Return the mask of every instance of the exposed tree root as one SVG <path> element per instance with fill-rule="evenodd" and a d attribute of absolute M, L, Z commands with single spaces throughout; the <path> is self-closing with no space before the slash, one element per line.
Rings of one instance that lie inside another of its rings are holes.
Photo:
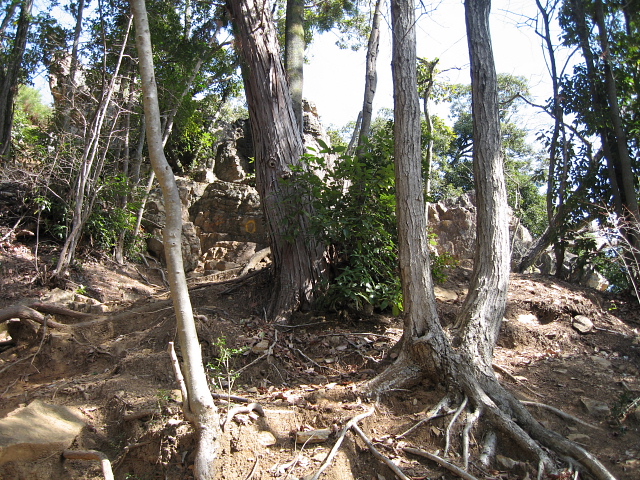
<path fill-rule="evenodd" d="M 43 325 L 46 322 L 49 327 L 61 329 L 62 328 L 67 327 L 67 325 L 56 322 L 49 319 L 45 319 L 45 316 L 37 310 L 28 306 L 18 305 L 14 305 L 0 310 L 0 323 L 13 318 L 17 318 L 23 320 L 32 320 Z"/>
<path fill-rule="evenodd" d="M 239 276 L 243 276 L 254 270 L 259 262 L 260 262 L 269 255 L 271 254 L 271 247 L 267 247 L 255 253 L 249 260 L 241 272 Z"/>
<path fill-rule="evenodd" d="M 541 403 L 528 401 L 521 401 L 526 406 L 532 406 L 548 410 L 553 413 L 562 418 L 592 429 L 601 430 L 601 428 L 595 425 L 593 425 L 580 419 L 561 410 L 549 405 Z"/>
<path fill-rule="evenodd" d="M 114 480 L 114 477 L 110 461 L 109 460 L 104 453 L 93 450 L 80 450 L 76 451 L 72 450 L 65 450 L 62 455 L 65 459 L 88 460 L 96 460 L 101 462 L 103 473 L 105 480 Z"/>
<path fill-rule="evenodd" d="M 557 471 L 556 465 L 543 446 L 561 456 L 569 457 L 598 480 L 615 480 L 612 474 L 591 454 L 583 448 L 560 435 L 545 428 L 537 421 L 519 400 L 501 386 L 490 368 L 483 369 L 471 361 L 464 361 L 458 351 L 452 350 L 440 358 L 445 360 L 439 362 L 432 360 L 424 361 L 425 365 L 440 365 L 440 374 L 434 374 L 435 369 L 430 371 L 419 367 L 415 361 L 416 356 L 403 355 L 383 373 L 365 385 L 365 390 L 374 395 L 391 389 L 410 386 L 428 375 L 447 380 L 447 384 L 451 389 L 450 394 L 458 392 L 468 397 L 470 406 L 477 412 L 482 412 L 486 430 L 492 426 L 501 431 L 505 437 L 510 438 L 523 452 L 534 460 L 536 464 L 542 463 L 546 471 Z M 428 349 L 416 348 L 411 350 L 419 355 L 428 352 Z M 467 440 L 463 439 L 463 449 Z"/>
<path fill-rule="evenodd" d="M 460 415 L 467 405 L 468 399 L 466 396 L 454 414 L 446 429 L 445 438 L 445 445 L 444 452 L 443 456 L 446 457 L 450 446 L 450 437 L 451 431 L 456 422 Z"/>
<path fill-rule="evenodd" d="M 327 456 L 319 469 L 311 479 L 312 480 L 317 480 L 324 471 L 330 464 L 337 453 L 349 429 L 360 421 L 374 413 L 375 409 L 374 406 L 367 411 L 354 417 L 348 421 L 339 434 L 335 443 L 329 454 Z"/>
<path fill-rule="evenodd" d="M 244 406 L 239 406 L 232 408 L 228 411 L 227 415 L 222 424 L 223 430 L 237 414 L 246 413 L 256 412 L 260 416 L 264 417 L 265 413 L 263 407 L 259 404 L 254 402 Z"/>

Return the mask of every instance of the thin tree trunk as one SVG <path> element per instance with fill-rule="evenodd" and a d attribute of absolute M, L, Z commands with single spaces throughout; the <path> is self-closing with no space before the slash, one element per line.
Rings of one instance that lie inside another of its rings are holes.
<path fill-rule="evenodd" d="M 272 301 L 268 313 L 272 320 L 285 323 L 293 311 L 301 307 L 308 307 L 314 298 L 316 285 L 327 274 L 323 246 L 309 234 L 309 219 L 312 213 L 309 199 L 296 186 L 292 176 L 292 167 L 300 166 L 303 147 L 280 54 L 276 33 L 271 16 L 270 2 L 266 0 L 231 0 L 227 3 L 236 32 L 236 45 L 244 62 L 243 76 L 253 135 L 256 161 L 256 182 L 268 229 L 272 253 L 275 279 Z"/>
<path fill-rule="evenodd" d="M 102 98 L 91 124 L 89 139 L 84 148 L 74 194 L 74 209 L 71 229 L 60 252 L 58 262 L 52 274 L 56 277 L 60 277 L 67 269 L 73 260 L 78 243 L 82 235 L 84 227 L 90 215 L 97 193 L 97 180 L 100 174 L 102 162 L 98 162 L 98 168 L 94 169 L 94 163 L 98 153 L 101 131 L 111 103 L 111 99 L 115 89 L 117 79 L 128 41 L 132 20 L 130 16 L 126 30 L 125 37 L 122 45 L 117 64 L 109 84 L 102 93 Z"/>
<path fill-rule="evenodd" d="M 184 271 L 181 249 L 182 223 L 182 206 L 174 176 L 164 155 L 157 89 L 155 81 L 150 33 L 144 0 L 131 0 L 131 6 L 135 19 L 140 73 L 142 81 L 143 96 L 149 152 L 152 165 L 162 188 L 166 213 L 166 223 L 163 235 L 171 293 L 178 325 L 178 334 L 183 359 L 186 389 L 188 398 L 183 400 L 183 408 L 188 419 L 193 423 L 198 435 L 198 444 L 195 461 L 194 474 L 197 480 L 214 480 L 214 462 L 218 455 L 219 415 L 208 386 L 208 382 L 203 363 Z"/>
<path fill-rule="evenodd" d="M 28 33 L 31 23 L 31 13 L 33 4 L 33 0 L 23 0 L 21 7 L 16 34 L 11 52 L 8 58 L 8 64 L 5 66 L 0 66 L 0 163 L 9 160 L 11 148 L 11 135 L 13 126 L 14 112 L 14 99 L 17 93 L 20 74 L 22 67 L 22 63 L 26 46 Z"/>
<path fill-rule="evenodd" d="M 370 133 L 373 114 L 373 102 L 377 86 L 377 58 L 379 50 L 381 11 L 381 0 L 376 0 L 375 8 L 371 26 L 371 30 L 368 42 L 366 61 L 366 67 L 364 93 L 362 116 L 359 133 L 357 150 L 360 154 L 368 138 Z"/>
<path fill-rule="evenodd" d="M 303 91 L 304 69 L 305 34 L 304 29 L 304 16 L 305 0 L 287 0 L 286 9 L 285 42 L 285 64 L 291 95 L 292 105 L 301 136 L 304 127 L 303 122 Z"/>
<path fill-rule="evenodd" d="M 604 65 L 604 80 L 608 106 L 607 110 L 614 134 L 620 173 L 617 177 L 622 179 L 622 188 L 623 204 L 633 217 L 636 222 L 640 220 L 635 182 L 635 176 L 633 172 L 626 132 L 623 127 L 618 104 L 617 86 L 609 60 L 610 52 L 608 40 L 608 30 L 606 26 L 602 1 L 595 0 L 595 20 L 598 27 L 600 44 L 602 53 L 601 58 Z"/>
<path fill-rule="evenodd" d="M 423 111 L 425 118 L 427 133 L 427 144 L 425 150 L 425 170 L 424 174 L 425 178 L 425 193 L 428 203 L 428 198 L 431 192 L 431 175 L 433 160 L 433 147 L 434 143 L 433 134 L 433 125 L 432 118 L 429 107 L 429 102 L 434 83 L 434 76 L 435 68 L 440 59 L 429 61 L 418 58 L 418 62 L 425 65 L 425 78 L 418 78 L 419 84 L 419 91 L 422 95 Z M 427 212 L 428 215 L 428 207 Z"/>

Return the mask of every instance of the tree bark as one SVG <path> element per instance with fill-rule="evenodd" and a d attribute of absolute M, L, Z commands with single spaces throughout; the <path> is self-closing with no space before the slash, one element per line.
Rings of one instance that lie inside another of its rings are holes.
<path fill-rule="evenodd" d="M 24 0 L 22 3 L 15 37 L 7 66 L 0 67 L 0 162 L 5 162 L 9 160 L 11 148 L 11 135 L 13 126 L 14 110 L 14 99 L 17 93 L 24 54 L 26 47 L 28 33 L 31 23 L 31 13 L 33 4 L 33 0 Z"/>
<path fill-rule="evenodd" d="M 400 268 L 404 299 L 404 332 L 398 360 L 365 386 L 368 393 L 376 395 L 393 388 L 405 387 L 420 380 L 426 375 L 444 384 L 452 396 L 459 392 L 469 399 L 469 404 L 524 452 L 543 464 L 547 471 L 556 469 L 554 463 L 538 442 L 561 453 L 577 458 L 600 480 L 613 480 L 611 474 L 594 458 L 578 446 L 541 426 L 515 397 L 501 387 L 491 367 L 493 351 L 505 306 L 509 271 L 509 249 L 506 189 L 502 163 L 497 84 L 489 31 L 490 0 L 465 0 L 465 11 L 471 63 L 473 112 L 474 116 L 474 172 L 477 191 L 477 251 L 469 293 L 455 327 L 449 332 L 445 331 L 437 316 L 432 281 L 429 275 L 421 169 L 419 100 L 417 93 L 414 18 L 413 0 L 392 0 L 393 61 L 396 181 Z"/>
<path fill-rule="evenodd" d="M 467 0 L 465 4 L 465 12 L 471 69 L 472 107 L 474 148 L 473 153 L 473 166 L 477 213 L 476 242 L 473 271 L 467 296 L 460 312 L 456 325 L 460 332 L 462 345 L 473 350 L 483 361 L 485 370 L 492 370 L 493 349 L 495 345 L 506 305 L 510 268 L 510 249 L 508 223 L 509 216 L 501 146 L 501 135 L 497 79 L 491 43 L 489 23 L 490 0 L 471 1 Z"/>
<path fill-rule="evenodd" d="M 360 153 L 364 147 L 365 143 L 369 136 L 370 132 L 373 113 L 373 102 L 377 86 L 377 58 L 379 50 L 380 30 L 381 14 L 380 10 L 381 6 L 381 0 L 376 0 L 375 8 L 371 26 L 371 32 L 369 37 L 367 50 L 364 95 L 361 124 L 360 125 L 358 143 L 358 152 Z"/>
<path fill-rule="evenodd" d="M 208 386 L 208 381 L 203 364 L 183 264 L 181 249 L 182 221 L 182 205 L 173 173 L 164 155 L 157 89 L 155 81 L 150 33 L 144 0 L 131 0 L 131 7 L 135 18 L 136 34 L 145 115 L 149 154 L 152 165 L 162 189 L 166 213 L 166 221 L 163 237 L 171 293 L 178 326 L 178 335 L 183 359 L 187 398 L 183 400 L 183 408 L 185 415 L 192 423 L 197 432 L 198 442 L 193 475 L 199 480 L 211 480 L 215 477 L 214 464 L 218 454 L 218 438 L 220 434 L 219 415 Z"/>
<path fill-rule="evenodd" d="M 280 57 L 280 51 L 274 26 L 271 17 L 270 1 L 266 0 L 229 0 L 228 6 L 236 32 L 236 45 L 244 61 L 243 76 L 255 147 L 256 180 L 269 235 L 273 260 L 275 281 L 272 300 L 268 312 L 271 319 L 277 322 L 286 322 L 293 311 L 301 307 L 306 307 L 313 301 L 316 285 L 326 274 L 326 265 L 323 246 L 309 235 L 309 219 L 312 213 L 309 199 L 298 189 L 292 176 L 292 167 L 299 167 L 303 148 L 284 70 Z"/>
<path fill-rule="evenodd" d="M 293 108 L 300 134 L 302 136 L 304 127 L 303 122 L 303 90 L 304 68 L 305 35 L 304 26 L 304 16 L 305 0 L 287 0 L 286 9 L 285 42 L 285 63 L 292 103 Z"/>

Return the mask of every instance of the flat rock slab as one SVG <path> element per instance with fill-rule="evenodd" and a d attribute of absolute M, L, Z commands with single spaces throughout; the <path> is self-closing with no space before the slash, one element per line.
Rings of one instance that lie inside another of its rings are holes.
<path fill-rule="evenodd" d="M 37 399 L 26 407 L 19 408 L 8 414 L 8 416 L 0 420 L 0 465 L 14 461 L 31 461 L 69 448 L 86 423 L 79 411 L 67 407 L 47 404 Z"/>

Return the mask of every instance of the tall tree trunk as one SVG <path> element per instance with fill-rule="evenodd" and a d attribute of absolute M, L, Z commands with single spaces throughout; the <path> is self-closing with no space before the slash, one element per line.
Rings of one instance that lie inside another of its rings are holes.
<path fill-rule="evenodd" d="M 33 4 L 33 0 L 23 0 L 20 13 L 15 37 L 7 65 L 0 67 L 0 163 L 9 160 L 11 148 L 11 135 L 13 126 L 14 112 L 14 99 L 16 95 L 20 79 L 23 58 L 26 47 L 28 33 L 31 23 L 31 13 Z"/>
<path fill-rule="evenodd" d="M 198 444 L 195 461 L 194 474 L 197 480 L 214 480 L 214 463 L 218 453 L 218 438 L 220 433 L 219 416 L 208 386 L 208 382 L 203 363 L 184 271 L 181 249 L 182 221 L 182 205 L 173 173 L 164 155 L 157 89 L 155 81 L 150 33 L 144 0 L 131 0 L 131 6 L 135 19 L 136 35 L 145 114 L 149 153 L 152 165 L 161 186 L 166 210 L 166 222 L 163 235 L 171 293 L 178 325 L 179 340 L 182 353 L 187 394 L 188 398 L 183 400 L 184 415 L 193 423 L 198 435 Z"/>
<path fill-rule="evenodd" d="M 489 34 L 490 0 L 465 0 L 465 9 L 472 75 L 472 97 L 474 120 L 474 170 L 477 191 L 477 250 L 471 286 L 456 327 L 450 332 L 445 331 L 437 317 L 432 281 L 429 275 L 421 169 L 419 100 L 417 95 L 414 17 L 413 0 L 392 0 L 393 58 L 396 180 L 400 267 L 405 309 L 402 348 L 396 361 L 382 373 L 365 385 L 368 393 L 379 394 L 391 388 L 400 388 L 421 380 L 424 375 L 445 384 L 450 395 L 459 392 L 466 396 L 473 410 L 484 417 L 489 424 L 499 429 L 516 445 L 550 470 L 554 469 L 554 463 L 538 442 L 569 456 L 577 458 L 600 480 L 613 480 L 612 476 L 599 462 L 580 447 L 541 426 L 514 396 L 499 385 L 491 366 L 493 351 L 506 300 L 509 268 L 509 252 L 506 190 L 502 164 L 496 76 Z"/>
<path fill-rule="evenodd" d="M 431 191 L 431 175 L 433 160 L 433 147 L 434 143 L 433 134 L 433 125 L 432 118 L 429 107 L 429 103 L 431 94 L 435 80 L 435 68 L 439 61 L 437 58 L 432 61 L 428 61 L 424 59 L 418 58 L 418 63 L 424 65 L 424 78 L 418 77 L 419 86 L 418 88 L 422 98 L 423 112 L 425 119 L 427 134 L 427 144 L 425 150 L 425 170 L 424 174 L 425 178 L 425 195 L 428 197 Z"/>
<path fill-rule="evenodd" d="M 474 142 L 473 157 L 473 166 L 477 213 L 476 242 L 473 271 L 468 294 L 462 307 L 457 322 L 463 347 L 475 350 L 474 355 L 482 359 L 487 370 L 492 372 L 493 349 L 495 345 L 506 305 L 510 269 L 509 216 L 501 146 L 501 135 L 498 94 L 498 85 L 490 37 L 489 20 L 490 0 L 466 0 L 465 8 L 471 70 L 473 133 Z"/>
<path fill-rule="evenodd" d="M 285 42 L 285 64 L 289 85 L 291 95 L 292 105 L 301 136 L 304 128 L 303 121 L 303 88 L 304 66 L 305 37 L 304 24 L 304 16 L 305 0 L 287 0 L 286 9 Z"/>
<path fill-rule="evenodd" d="M 326 273 L 326 267 L 323 246 L 309 234 L 309 218 L 312 212 L 309 199 L 297 189 L 292 177 L 292 167 L 300 165 L 303 147 L 280 54 L 276 33 L 271 16 L 270 2 L 266 0 L 229 0 L 228 6 L 236 32 L 236 44 L 246 67 L 242 70 L 253 135 L 256 160 L 256 182 L 267 224 L 272 251 L 275 281 L 269 315 L 276 322 L 287 321 L 291 313 L 298 308 L 308 306 L 313 300 L 316 286 Z"/>
<path fill-rule="evenodd" d="M 635 177 L 630 156 L 627 135 L 623 127 L 618 102 L 617 86 L 610 63 L 610 51 L 608 39 L 608 31 L 605 21 L 604 10 L 602 0 L 595 0 L 595 20 L 598 27 L 600 44 L 602 53 L 601 58 L 604 68 L 604 80 L 608 106 L 607 110 L 610 122 L 613 128 L 618 161 L 618 167 L 620 171 L 618 178 L 622 178 L 622 202 L 635 221 L 640 221 L 637 196 L 635 185 Z"/>

